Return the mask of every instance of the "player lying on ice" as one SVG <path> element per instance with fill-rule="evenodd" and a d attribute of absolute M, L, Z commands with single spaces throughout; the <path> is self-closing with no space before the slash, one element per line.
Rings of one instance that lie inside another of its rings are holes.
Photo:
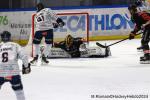
<path fill-rule="evenodd" d="M 67 35 L 64 41 L 62 41 L 58 43 L 54 43 L 54 44 L 53 48 L 50 49 L 49 56 L 47 57 L 52 58 L 69 58 L 84 57 L 106 57 L 110 55 L 110 51 L 109 48 L 102 48 L 98 46 L 93 47 L 89 47 L 87 43 L 85 43 L 83 38 L 79 37 L 77 37 L 75 38 L 70 35 Z"/>

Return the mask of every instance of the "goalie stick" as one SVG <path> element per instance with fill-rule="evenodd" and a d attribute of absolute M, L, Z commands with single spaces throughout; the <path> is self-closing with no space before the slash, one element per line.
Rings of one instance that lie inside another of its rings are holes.
<path fill-rule="evenodd" d="M 126 38 L 121 40 L 120 40 L 107 46 L 105 45 L 103 45 L 98 42 L 96 42 L 96 45 L 101 47 L 104 48 L 108 48 L 108 47 L 116 44 L 126 40 L 130 38 Z"/>
<path fill-rule="evenodd" d="M 96 45 L 103 48 L 107 48 L 111 46 L 121 42 L 126 40 L 130 38 L 129 37 L 124 39 L 123 39 L 113 43 L 108 45 L 103 45 L 98 42 L 96 42 Z M 143 31 L 140 31 L 139 33 L 135 35 L 135 36 L 139 35 L 143 33 Z"/>

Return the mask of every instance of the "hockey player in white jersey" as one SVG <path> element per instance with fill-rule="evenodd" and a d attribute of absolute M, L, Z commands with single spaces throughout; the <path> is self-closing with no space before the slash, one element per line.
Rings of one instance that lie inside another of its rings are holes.
<path fill-rule="evenodd" d="M 35 64 L 35 62 L 37 62 L 39 55 L 40 47 L 39 43 L 40 44 L 43 37 L 45 37 L 46 48 L 44 50 L 42 56 L 42 62 L 46 63 L 50 63 L 49 62 L 47 59 L 49 49 L 52 47 L 53 39 L 53 28 L 62 27 L 65 25 L 65 24 L 62 19 L 57 16 L 50 8 L 44 8 L 44 5 L 42 3 L 38 3 L 36 7 L 37 8 L 37 12 L 35 16 L 35 21 L 36 29 L 35 29 L 36 31 L 34 37 L 33 42 L 35 49 L 35 54 L 33 60 L 32 59 L 31 64 Z"/>
<path fill-rule="evenodd" d="M 10 42 L 11 38 L 11 34 L 7 31 L 5 31 L 1 34 L 1 38 L 2 42 L 0 44 L 0 90 L 2 86 L 5 82 L 9 82 L 11 84 L 12 88 L 14 91 L 16 95 L 17 100 L 25 100 L 24 92 L 23 90 L 23 86 L 21 81 L 21 77 L 19 73 L 20 73 L 18 62 L 18 59 L 21 59 L 23 63 L 22 66 L 22 72 L 23 74 L 27 74 L 30 73 L 31 69 L 30 68 L 30 63 L 28 63 L 28 58 L 22 51 L 20 45 L 12 42 Z"/>
<path fill-rule="evenodd" d="M 141 8 L 139 8 L 140 10 L 141 11 L 145 11 L 150 12 L 150 2 L 147 0 L 138 0 L 134 3 L 139 7 Z"/>

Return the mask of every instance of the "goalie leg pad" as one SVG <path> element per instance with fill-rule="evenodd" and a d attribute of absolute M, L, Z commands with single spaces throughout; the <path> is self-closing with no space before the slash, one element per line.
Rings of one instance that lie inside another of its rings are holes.
<path fill-rule="evenodd" d="M 10 79 L 11 86 L 12 84 L 12 89 L 16 91 L 17 90 L 22 90 L 23 89 L 23 85 L 22 84 L 20 75 L 15 75 L 17 76 L 13 76 L 12 79 L 11 81 Z"/>
<path fill-rule="evenodd" d="M 107 57 L 111 55 L 110 50 L 109 48 L 93 47 L 89 47 L 91 48 L 88 48 L 88 53 L 89 57 L 97 57 L 95 58 L 102 57 Z"/>

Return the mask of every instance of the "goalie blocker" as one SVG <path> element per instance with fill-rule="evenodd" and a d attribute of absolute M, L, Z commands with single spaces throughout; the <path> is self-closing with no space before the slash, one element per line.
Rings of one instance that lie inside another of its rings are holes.
<path fill-rule="evenodd" d="M 103 48 L 99 46 L 91 47 L 87 46 L 89 45 L 85 43 L 82 38 L 79 37 L 75 38 L 70 35 L 68 35 L 65 39 L 65 40 L 58 43 L 54 43 L 53 49 L 52 47 L 50 50 L 48 56 L 48 58 L 79 58 L 77 57 L 82 58 L 96 58 L 107 57 L 111 55 L 110 49 L 108 48 Z M 41 46 L 41 52 L 43 52 L 44 48 L 44 46 Z"/>

